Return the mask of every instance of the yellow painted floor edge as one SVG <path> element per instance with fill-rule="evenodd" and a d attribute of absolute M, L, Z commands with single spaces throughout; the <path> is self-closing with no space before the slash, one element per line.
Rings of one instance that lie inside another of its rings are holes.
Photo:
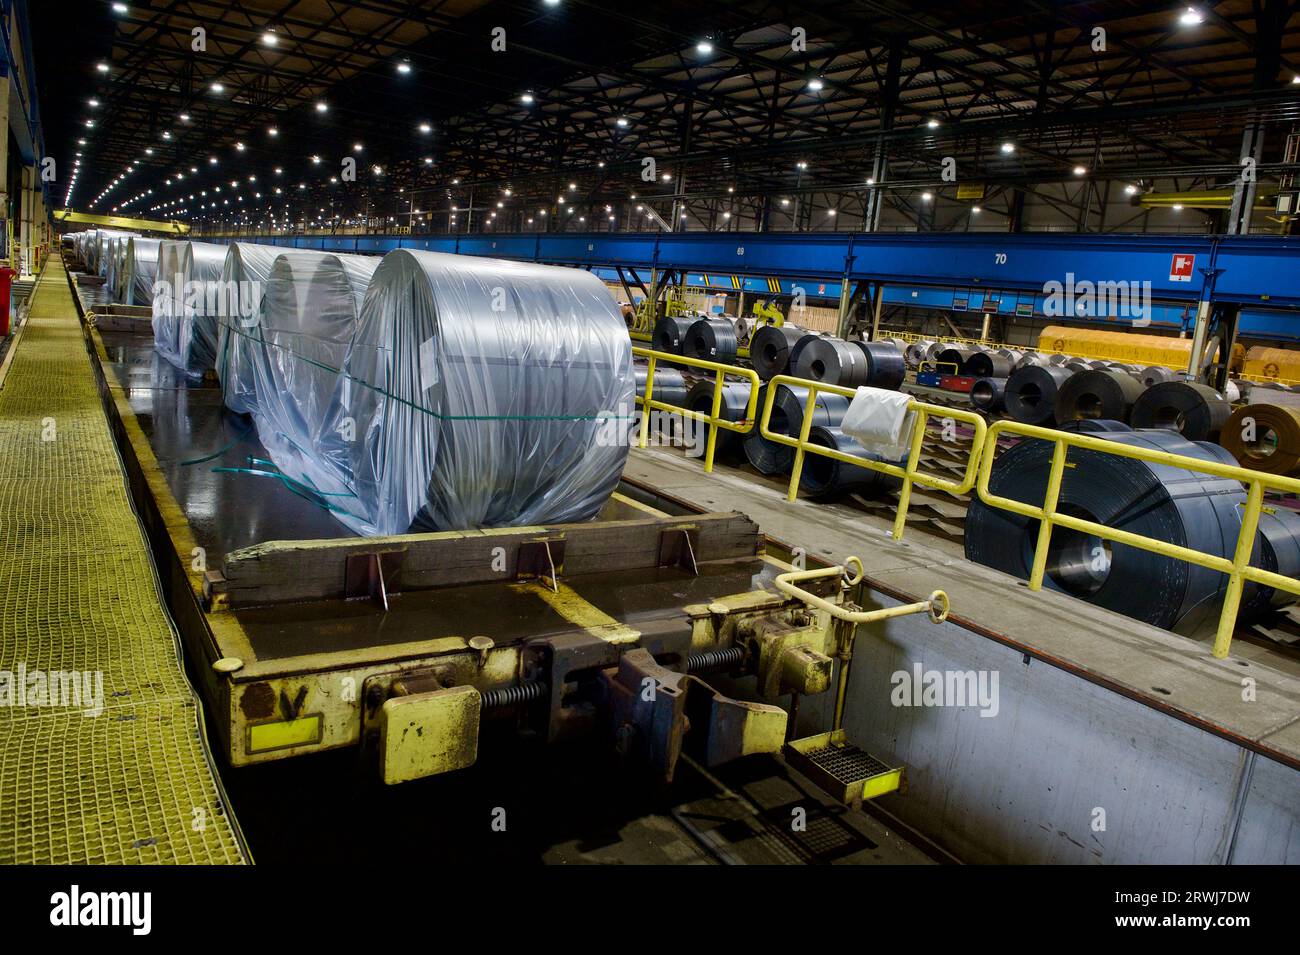
<path fill-rule="evenodd" d="M 252 861 L 206 748 L 201 704 L 186 677 L 177 633 L 164 605 L 143 527 L 134 509 L 61 260 L 52 257 L 34 294 L 30 313 L 0 393 L 0 459 L 6 466 L 0 485 L 0 863 L 240 863 Z"/>

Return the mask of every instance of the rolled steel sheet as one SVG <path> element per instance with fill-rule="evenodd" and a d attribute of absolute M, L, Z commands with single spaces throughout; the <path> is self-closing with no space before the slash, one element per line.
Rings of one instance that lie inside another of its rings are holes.
<path fill-rule="evenodd" d="M 696 320 L 692 317 L 664 316 L 657 321 L 652 334 L 652 342 L 654 350 L 667 353 L 680 355 L 684 354 L 684 348 L 686 343 L 687 333 Z"/>
<path fill-rule="evenodd" d="M 809 389 L 795 386 L 781 385 L 777 391 L 770 420 L 770 430 L 795 437 L 801 432 Z M 744 440 L 744 450 L 747 458 L 756 469 L 766 475 L 790 472 L 795 452 L 793 448 L 765 439 L 756 428 Z M 838 426 L 849 406 L 849 399 L 836 394 L 818 393 L 814 407 L 813 424 L 819 426 Z M 765 400 L 765 396 L 760 396 L 760 408 Z"/>
<path fill-rule="evenodd" d="M 1089 450 L 1070 449 L 1070 464 L 1063 475 L 1057 512 L 1230 559 L 1234 551 L 1246 495 L 1240 482 Z M 1164 629 L 1199 636 L 1215 629 L 1227 580 L 1226 575 L 1173 558 L 1058 527 L 1053 528 L 1044 585 Z M 990 507 L 976 498 L 969 509 L 964 533 L 967 558 L 1024 579 L 1030 574 L 1038 532 L 1037 520 Z M 991 493 L 1041 507 L 1043 503 L 1053 450 L 1049 442 L 1023 441 L 998 455 L 989 483 Z M 1109 441 L 1218 462 L 1226 458 L 1219 447 L 1164 431 L 1096 433 Z"/>
<path fill-rule="evenodd" d="M 256 406 L 256 383 L 254 370 L 257 364 L 266 360 L 260 331 L 267 283 L 276 259 L 290 251 L 303 255 L 323 256 L 327 253 L 240 242 L 229 245 L 222 269 L 222 284 L 236 296 L 232 314 L 218 320 L 217 351 L 213 366 L 221 386 L 225 405 L 238 414 L 252 414 Z M 155 311 L 160 306 L 155 299 Z"/>
<path fill-rule="evenodd" d="M 794 346 L 790 351 L 786 375 L 798 375 L 797 369 L 800 353 L 813 342 L 825 337 L 820 333 L 806 331 L 804 335 L 798 339 Z"/>
<path fill-rule="evenodd" d="M 936 343 L 931 340 L 920 340 L 907 345 L 905 351 L 905 361 L 909 367 L 916 368 L 929 357 L 929 351 Z"/>
<path fill-rule="evenodd" d="M 867 383 L 868 370 L 866 358 L 862 350 L 854 345 L 837 338 L 825 337 L 805 344 L 801 341 L 797 358 L 795 376 L 809 380 L 847 387 L 858 387 Z"/>
<path fill-rule="evenodd" d="M 949 347 L 946 342 L 940 341 L 932 341 L 926 349 L 925 360 L 932 361 L 936 359 L 939 353 Z"/>
<path fill-rule="evenodd" d="M 1174 372 L 1170 369 L 1165 367 L 1152 365 L 1144 368 L 1139 373 L 1139 380 L 1148 388 L 1159 383 L 1171 381 L 1175 380 Z"/>
<path fill-rule="evenodd" d="M 447 530 L 586 521 L 599 512 L 618 483 L 629 450 L 621 435 L 633 414 L 635 389 L 631 344 L 620 312 L 599 278 L 579 270 L 477 257 L 401 249 L 388 253 L 372 276 L 330 409 L 330 423 L 353 421 L 356 440 L 348 442 L 337 427 L 322 429 L 344 442 L 338 453 L 347 460 L 349 498 L 334 498 L 344 523 L 365 534 L 398 534 L 414 523 Z"/>
<path fill-rule="evenodd" d="M 934 358 L 936 369 L 942 373 L 946 373 L 949 366 L 955 366 L 955 374 L 965 375 L 968 362 L 978 350 L 970 346 L 960 345 L 946 347 L 939 351 Z"/>
<path fill-rule="evenodd" d="M 684 339 L 682 354 L 689 357 L 726 364 L 733 364 L 738 356 L 739 344 L 736 326 L 731 318 L 706 318 L 697 320 L 689 328 Z"/>
<path fill-rule="evenodd" d="M 781 326 L 763 325 L 754 332 L 749 348 L 751 364 L 760 378 L 765 381 L 782 374 L 787 374 L 790 366 L 790 356 L 799 340 L 807 334 L 803 329 L 787 325 Z"/>
<path fill-rule="evenodd" d="M 654 378 L 654 388 L 651 396 L 653 400 L 684 407 L 689 389 L 681 370 L 657 367 Z M 648 365 L 634 365 L 634 374 L 636 385 L 636 393 L 640 396 L 644 396 L 646 382 L 648 378 Z"/>
<path fill-rule="evenodd" d="M 1250 404 L 1233 411 L 1221 431 L 1221 442 L 1241 466 L 1276 475 L 1292 475 L 1300 472 L 1300 409 L 1267 404 Z"/>
<path fill-rule="evenodd" d="M 1241 387 L 1237 381 L 1229 379 L 1226 383 L 1221 395 L 1224 399 L 1231 404 L 1237 402 L 1242 397 Z"/>
<path fill-rule="evenodd" d="M 1053 364 L 1046 355 L 1036 352 L 1025 352 L 1015 365 L 1017 369 L 1030 366 L 1047 366 Z"/>
<path fill-rule="evenodd" d="M 1082 433 L 1129 432 L 1133 430 L 1132 426 L 1124 422 L 1107 419 L 1078 419 L 1061 424 L 1060 430 L 1069 432 Z"/>
<path fill-rule="evenodd" d="M 987 413 L 995 413 L 1004 409 L 1006 387 L 1008 379 L 1004 377 L 981 377 L 973 383 L 970 393 L 970 399 L 973 406 L 978 409 Z"/>
<path fill-rule="evenodd" d="M 722 398 L 719 414 L 725 421 L 738 422 L 744 420 L 751 387 L 748 382 L 725 382 L 722 389 Z M 689 391 L 686 404 L 690 410 L 711 414 L 715 382 L 712 380 L 700 380 Z M 687 419 L 684 426 L 692 456 L 703 457 L 706 453 L 710 424 Z M 740 432 L 722 428 L 719 432 L 715 448 L 715 455 L 735 455 L 741 453 L 743 440 L 749 432 Z M 762 407 L 756 406 L 756 416 Z"/>
<path fill-rule="evenodd" d="M 977 351 L 965 363 L 962 373 L 975 378 L 1007 378 L 1014 369 L 1014 362 L 1008 357 L 996 352 L 984 351 Z"/>
<path fill-rule="evenodd" d="M 1081 418 L 1101 418 L 1125 421 L 1129 419 L 1134 404 L 1143 391 L 1142 385 L 1127 373 L 1106 369 L 1096 369 L 1077 374 L 1069 379 L 1058 391 L 1054 416 L 1058 424 Z"/>
<path fill-rule="evenodd" d="M 1070 360 L 1069 356 L 1057 353 L 1054 353 L 1047 356 L 1049 364 L 1056 365 L 1064 365 Z"/>
<path fill-rule="evenodd" d="M 1257 565 L 1262 569 L 1293 578 L 1300 577 L 1300 514 L 1287 508 L 1277 507 L 1270 513 L 1266 511 L 1260 513 L 1258 538 L 1259 550 Z M 1241 608 L 1241 620 L 1247 624 L 1265 618 L 1271 611 L 1296 603 L 1297 596 L 1286 591 L 1248 582 L 1243 592 Z"/>
<path fill-rule="evenodd" d="M 896 390 L 901 386 L 906 377 L 906 365 L 903 353 L 894 342 L 880 341 L 874 342 L 856 341 L 851 343 L 862 350 L 867 362 L 867 385 L 881 389 Z"/>
<path fill-rule="evenodd" d="M 1090 363 L 1079 359 L 1069 359 L 1060 365 L 1075 373 L 1079 373 L 1094 370 Z"/>
<path fill-rule="evenodd" d="M 885 493 L 901 485 L 897 479 L 871 469 L 849 464 L 816 454 L 805 455 L 799 486 L 810 499 L 827 500 L 853 493 L 864 495 L 876 495 Z M 878 454 L 868 451 L 855 439 L 845 434 L 837 427 L 814 426 L 810 431 L 808 442 L 875 461 L 884 460 Z"/>
<path fill-rule="evenodd" d="M 157 279 L 152 307 L 155 348 L 170 362 L 191 377 L 200 377 L 216 364 L 219 322 L 231 309 L 231 296 L 222 281 L 228 246 L 190 241 L 163 240 L 159 246 Z"/>
<path fill-rule="evenodd" d="M 1230 405 L 1212 388 L 1195 382 L 1181 381 L 1161 382 L 1143 391 L 1133 406 L 1130 420 L 1135 428 L 1157 428 L 1175 431 L 1192 441 L 1216 441 L 1232 410 Z"/>
<path fill-rule="evenodd" d="M 1004 397 L 1005 408 L 1010 416 L 1021 423 L 1036 425 L 1052 424 L 1055 419 L 1055 408 L 1058 392 L 1074 373 L 1064 367 L 1029 365 L 1016 370 L 1008 379 Z"/>

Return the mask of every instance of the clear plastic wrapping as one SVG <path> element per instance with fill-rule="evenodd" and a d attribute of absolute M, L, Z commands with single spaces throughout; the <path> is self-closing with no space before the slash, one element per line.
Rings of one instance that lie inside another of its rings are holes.
<path fill-rule="evenodd" d="M 401 250 L 388 254 L 370 284 L 331 420 L 354 422 L 356 439 L 337 451 L 348 458 L 356 501 L 343 521 L 362 533 L 400 534 L 418 517 L 435 527 L 452 529 L 586 520 L 595 515 L 618 483 L 627 454 L 625 435 L 634 400 L 631 343 L 614 301 L 596 276 L 575 270 L 464 256 Z"/>
<path fill-rule="evenodd" d="M 217 349 L 217 329 L 219 316 L 231 308 L 230 297 L 221 282 L 228 247 L 209 243 L 165 240 L 160 244 L 157 281 L 152 314 L 156 348 L 167 360 L 194 378 L 214 367 Z"/>
<path fill-rule="evenodd" d="M 622 317 L 600 279 L 582 271 L 480 258 L 401 250 L 378 260 L 355 256 L 283 253 L 271 265 L 256 335 L 230 326 L 225 333 L 248 347 L 226 364 L 228 406 L 241 380 L 251 378 L 255 395 L 236 394 L 237 402 L 251 409 L 261 439 L 281 475 L 322 501 L 346 526 L 363 535 L 402 533 L 415 526 L 455 529 L 587 520 L 596 515 L 616 486 L 625 462 L 634 395 L 631 346 Z"/>
<path fill-rule="evenodd" d="M 124 304 L 147 306 L 152 304 L 154 287 L 158 277 L 158 262 L 161 240 L 142 237 L 133 237 L 128 240 L 123 266 L 123 272 L 121 282 L 121 298 Z"/>
<path fill-rule="evenodd" d="M 256 393 L 253 358 L 262 347 L 257 331 L 260 322 L 265 291 L 275 260 L 286 252 L 283 247 L 239 242 L 229 245 L 223 265 L 222 282 L 234 297 L 235 308 L 218 322 L 215 370 L 222 387 L 224 404 L 234 412 L 249 414 L 253 413 Z M 302 251 L 303 255 L 325 255 Z"/>

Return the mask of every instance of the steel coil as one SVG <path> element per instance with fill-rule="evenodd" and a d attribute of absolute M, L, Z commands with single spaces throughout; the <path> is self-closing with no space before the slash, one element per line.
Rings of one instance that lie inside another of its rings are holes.
<path fill-rule="evenodd" d="M 755 331 L 749 347 L 751 364 L 760 378 L 765 381 L 782 374 L 786 374 L 790 366 L 790 356 L 799 340 L 807 334 L 803 329 L 787 325 L 783 326 L 765 325 Z"/>
<path fill-rule="evenodd" d="M 744 420 L 750 394 L 750 384 L 743 382 L 725 382 L 722 388 L 722 398 L 719 414 L 725 421 L 738 422 Z M 712 379 L 698 381 L 689 391 L 685 405 L 691 410 L 711 414 L 715 383 Z M 703 457 L 706 452 L 710 427 L 708 423 L 687 419 L 684 423 L 690 456 Z M 725 429 L 719 431 L 714 455 L 733 455 L 739 453 L 746 433 Z"/>
<path fill-rule="evenodd" d="M 866 495 L 886 493 L 901 484 L 897 479 L 872 469 L 848 464 L 817 454 L 805 455 L 799 486 L 809 498 L 816 500 L 832 499 L 851 493 Z M 809 436 L 810 443 L 874 461 L 884 460 L 878 454 L 868 451 L 855 439 L 845 434 L 837 427 L 816 426 L 811 429 Z"/>
<path fill-rule="evenodd" d="M 1165 367 L 1152 365 L 1142 369 L 1139 375 L 1139 380 L 1148 388 L 1154 385 L 1175 380 L 1174 372 L 1170 369 Z"/>
<path fill-rule="evenodd" d="M 973 383 L 970 393 L 971 404 L 976 408 L 987 413 L 994 413 L 1000 411 L 1004 408 L 1006 387 L 1008 379 L 1004 377 L 981 377 Z"/>
<path fill-rule="evenodd" d="M 806 332 L 798 340 L 790 351 L 788 365 L 786 373 L 790 375 L 797 375 L 797 370 L 799 358 L 803 350 L 813 342 L 820 339 L 824 336 L 818 332 Z"/>
<path fill-rule="evenodd" d="M 866 384 L 868 371 L 866 358 L 861 349 L 840 339 L 825 336 L 809 342 L 800 341 L 794 375 L 808 380 L 846 387 L 857 387 Z"/>
<path fill-rule="evenodd" d="M 1055 419 L 1055 406 L 1059 390 L 1074 373 L 1064 367 L 1030 365 L 1016 370 L 1008 379 L 1004 399 L 1005 408 L 1010 416 L 1021 423 L 1036 425 L 1051 424 Z"/>
<path fill-rule="evenodd" d="M 676 369 L 656 367 L 652 400 L 680 407 L 685 407 L 689 388 L 681 372 Z M 672 433 L 673 413 L 652 409 L 650 424 L 662 433 Z M 634 369 L 637 396 L 644 396 L 648 370 L 648 366 L 636 365 Z M 635 422 L 633 428 L 640 427 Z"/>
<path fill-rule="evenodd" d="M 1078 419 L 1061 424 L 1060 430 L 1068 432 L 1082 433 L 1131 432 L 1134 428 L 1125 422 L 1106 419 Z"/>
<path fill-rule="evenodd" d="M 1177 431 L 1190 440 L 1217 440 L 1220 432 L 1231 413 L 1231 406 L 1213 389 L 1200 383 L 1181 381 L 1157 383 L 1143 392 L 1133 406 L 1130 420 L 1135 428 L 1156 428 Z"/>
<path fill-rule="evenodd" d="M 996 350 L 996 353 L 1009 360 L 1013 369 L 1016 367 L 1025 354 L 1024 350 L 1003 347 Z"/>
<path fill-rule="evenodd" d="M 1104 369 L 1096 369 L 1077 374 L 1069 379 L 1060 389 L 1057 395 L 1055 417 L 1058 424 L 1079 418 L 1103 418 L 1123 421 L 1128 420 L 1134 404 L 1143 391 L 1141 384 L 1125 373 Z"/>
<path fill-rule="evenodd" d="M 658 320 L 654 328 L 652 336 L 653 350 L 679 355 L 683 354 L 688 331 L 695 322 L 694 318 L 675 316 L 664 316 Z"/>
<path fill-rule="evenodd" d="M 777 433 L 795 436 L 801 433 L 809 390 L 803 387 L 782 385 L 775 395 L 769 423 L 770 429 Z M 767 439 L 756 429 L 744 438 L 744 451 L 749 462 L 761 473 L 767 475 L 790 472 L 795 452 L 793 448 Z M 819 393 L 814 406 L 813 426 L 838 426 L 849 406 L 849 399 L 835 394 Z M 766 399 L 765 395 L 760 397 L 760 408 Z"/>
<path fill-rule="evenodd" d="M 739 346 L 736 327 L 732 320 L 724 318 L 707 318 L 698 320 L 689 327 L 683 345 L 682 355 L 688 357 L 731 365 L 737 358 Z"/>
<path fill-rule="evenodd" d="M 1220 395 L 1230 404 L 1237 402 L 1242 396 L 1241 387 L 1236 380 L 1229 379 L 1226 383 Z"/>
<path fill-rule="evenodd" d="M 1300 409 L 1267 404 L 1250 404 L 1237 409 L 1230 415 L 1221 432 L 1222 444 L 1241 466 L 1271 474 L 1288 475 L 1300 472 Z"/>
<path fill-rule="evenodd" d="M 1271 512 L 1262 512 L 1259 519 L 1258 545 L 1259 549 L 1257 564 L 1261 569 L 1293 578 L 1300 577 L 1300 513 L 1280 507 Z M 1288 592 L 1248 582 L 1242 595 L 1241 616 L 1243 622 L 1252 623 L 1268 615 L 1270 611 L 1295 603 L 1298 597 Z"/>
<path fill-rule="evenodd" d="M 1060 490 L 1057 512 L 1218 556 L 1232 556 L 1246 498 L 1240 482 L 1089 450 L 1072 449 Z M 1173 558 L 1059 527 L 1052 531 L 1044 585 L 1105 608 L 1163 628 L 1197 636 L 1216 626 L 1227 575 Z M 1029 576 L 1038 534 L 1038 520 L 987 506 L 977 498 L 969 508 L 964 534 L 967 558 L 1024 579 Z M 1054 447 L 1049 442 L 1024 441 L 998 455 L 988 486 L 993 494 L 1037 506 L 1043 504 Z M 1225 459 L 1221 448 L 1163 431 L 1098 433 L 1108 441 L 1219 462 Z"/>
<path fill-rule="evenodd" d="M 866 384 L 872 387 L 891 390 L 897 390 L 906 378 L 906 366 L 904 354 L 894 342 L 884 341 L 869 342 L 856 341 L 851 343 L 860 348 L 865 357 L 867 365 L 867 377 Z"/>
<path fill-rule="evenodd" d="M 1016 364 L 1017 369 L 1030 366 L 1047 366 L 1053 364 L 1048 357 L 1040 353 L 1034 352 L 1025 352 Z"/>
<path fill-rule="evenodd" d="M 1064 365 L 1070 360 L 1069 356 L 1058 353 L 1054 353 L 1047 356 L 1049 365 Z"/>
<path fill-rule="evenodd" d="M 954 366 L 953 373 L 964 376 L 967 363 L 977 351 L 972 346 L 960 345 L 944 347 L 934 357 L 936 368 L 940 373 L 947 373 L 949 370 L 948 366 Z"/>
<path fill-rule="evenodd" d="M 935 342 L 931 340 L 921 340 L 907 345 L 905 352 L 905 359 L 908 366 L 912 368 L 918 368 L 923 361 L 928 360 L 930 348 L 934 346 Z"/>
<path fill-rule="evenodd" d="M 963 368 L 962 373 L 975 378 L 1008 378 L 1014 368 L 1014 362 L 1009 358 L 996 352 L 984 351 L 977 351 L 968 359 Z"/>

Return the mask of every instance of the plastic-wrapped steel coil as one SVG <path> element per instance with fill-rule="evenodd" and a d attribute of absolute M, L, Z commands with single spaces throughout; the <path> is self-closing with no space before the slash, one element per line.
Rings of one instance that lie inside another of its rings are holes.
<path fill-rule="evenodd" d="M 1049 425 L 1055 421 L 1055 408 L 1058 392 L 1074 373 L 1064 367 L 1029 365 L 1018 369 L 1009 377 L 1005 391 L 1004 402 L 1008 414 L 1018 422 L 1034 425 Z"/>
<path fill-rule="evenodd" d="M 1014 368 L 1014 363 L 1010 358 L 996 352 L 978 351 L 969 358 L 965 364 L 962 373 L 971 377 L 980 378 L 1008 378 Z"/>
<path fill-rule="evenodd" d="M 1180 381 L 1157 383 L 1142 393 L 1133 407 L 1130 420 L 1135 428 L 1157 428 L 1176 431 L 1193 441 L 1216 440 L 1231 413 L 1231 407 L 1213 388 L 1194 382 Z"/>
<path fill-rule="evenodd" d="M 971 404 L 976 408 L 984 412 L 993 413 L 1002 410 L 1004 406 L 1006 387 L 1008 379 L 1004 377 L 981 377 L 973 383 L 970 393 Z"/>
<path fill-rule="evenodd" d="M 1144 385 L 1148 387 L 1161 383 L 1175 380 L 1174 373 L 1171 369 L 1165 367 L 1152 365 L 1144 368 L 1139 372 L 1139 378 Z"/>
<path fill-rule="evenodd" d="M 652 337 L 653 348 L 657 351 L 681 355 L 685 345 L 687 333 L 696 320 L 688 317 L 670 316 L 663 316 L 655 325 Z"/>
<path fill-rule="evenodd" d="M 798 341 L 807 334 L 804 330 L 788 325 L 782 326 L 764 325 L 757 329 L 752 336 L 749 348 L 751 364 L 760 378 L 765 381 L 782 374 L 786 374 L 790 365 L 790 356 Z"/>
<path fill-rule="evenodd" d="M 790 472 L 795 452 L 793 448 L 765 439 L 756 429 L 744 438 L 744 451 L 750 463 L 761 473 L 767 475 Z M 801 432 L 809 389 L 782 385 L 777 391 L 770 420 L 770 429 L 778 433 L 796 436 Z M 849 399 L 835 394 L 819 393 L 814 407 L 813 422 L 814 426 L 838 426 L 849 406 Z M 767 398 L 764 394 L 760 399 L 760 409 Z"/>
<path fill-rule="evenodd" d="M 847 387 L 855 387 L 867 384 L 867 362 L 862 350 L 854 345 L 837 338 L 826 337 L 800 344 L 795 367 L 795 375 L 804 379 Z"/>
<path fill-rule="evenodd" d="M 1058 512 L 1227 558 L 1233 554 L 1246 495 L 1239 482 L 1094 451 L 1071 449 L 1057 507 Z M 1058 527 L 1053 529 L 1044 584 L 1092 603 L 1166 629 L 1196 635 L 1215 628 L 1227 579 L 1223 574 L 1172 558 Z M 1029 576 L 1038 532 L 1037 520 L 989 507 L 977 498 L 969 508 L 965 530 L 966 557 L 1024 579 Z M 1053 451 L 1049 442 L 1028 440 L 1002 452 L 995 463 L 989 485 L 991 493 L 1041 507 Z M 1223 461 L 1222 449 L 1165 431 L 1098 433 L 1106 440 L 1214 461 Z"/>
<path fill-rule="evenodd" d="M 1300 409 L 1267 404 L 1250 404 L 1237 409 L 1230 415 L 1221 432 L 1222 444 L 1241 466 L 1272 474 L 1289 475 L 1300 472 Z"/>
<path fill-rule="evenodd" d="M 906 366 L 904 354 L 895 343 L 887 341 L 866 342 L 861 340 L 850 343 L 862 349 L 867 363 L 867 385 L 881 389 L 896 390 L 901 386 L 906 376 Z"/>
<path fill-rule="evenodd" d="M 1079 418 L 1102 418 L 1128 421 L 1134 404 L 1143 391 L 1142 385 L 1126 373 L 1103 369 L 1082 372 L 1069 379 L 1060 389 L 1057 395 L 1055 415 L 1058 424 Z"/>
<path fill-rule="evenodd" d="M 684 341 L 682 354 L 689 357 L 726 364 L 734 363 L 738 354 L 739 344 L 735 325 L 730 319 L 722 318 L 698 319 L 688 330 Z"/>
<path fill-rule="evenodd" d="M 897 479 L 871 469 L 849 464 L 816 454 L 806 454 L 800 478 L 800 487 L 809 498 L 817 500 L 831 499 L 851 493 L 866 495 L 882 494 L 900 485 Z M 845 434 L 837 427 L 816 426 L 811 429 L 809 439 L 811 443 L 875 461 L 883 460 L 879 455 L 868 451 L 855 439 Z"/>
<path fill-rule="evenodd" d="M 739 422 L 744 419 L 750 392 L 750 384 L 742 382 L 727 382 L 723 384 L 720 417 L 730 422 Z M 697 382 L 689 391 L 685 405 L 691 410 L 711 414 L 714 388 L 714 380 L 703 380 Z M 689 419 L 684 422 L 685 429 L 691 449 L 691 456 L 702 457 L 706 454 L 710 424 Z M 714 455 L 739 453 L 746 432 L 739 432 L 723 428 L 719 431 Z"/>

